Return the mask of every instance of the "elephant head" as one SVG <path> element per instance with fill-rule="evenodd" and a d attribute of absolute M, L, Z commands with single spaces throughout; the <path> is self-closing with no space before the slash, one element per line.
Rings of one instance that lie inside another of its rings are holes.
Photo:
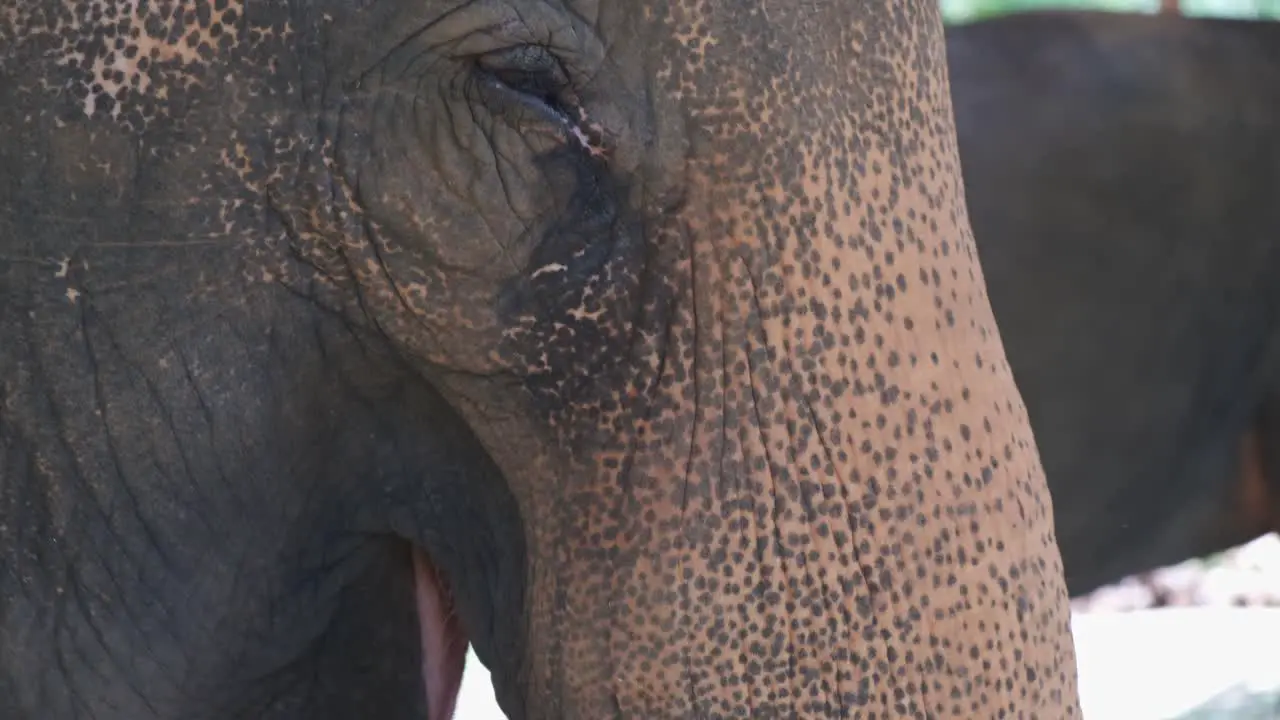
<path fill-rule="evenodd" d="M 1074 716 L 1078 715 L 1066 593 L 1037 449 L 989 307 L 964 207 L 938 11 L 932 0 L 870 2 L 453 0 L 0 0 L 0 256 L 4 350 L 0 352 L 0 538 L 13 570 L 0 586 L 5 717 L 262 717 L 412 717 L 450 714 L 466 637 L 491 667 L 504 711 L 521 718 Z"/>

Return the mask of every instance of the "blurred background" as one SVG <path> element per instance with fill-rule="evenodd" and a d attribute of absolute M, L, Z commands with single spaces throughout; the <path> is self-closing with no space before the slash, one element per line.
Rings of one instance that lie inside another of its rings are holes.
<path fill-rule="evenodd" d="M 1161 8 L 1161 0 L 941 0 L 944 18 L 949 22 L 962 22 L 1012 12 L 1048 8 L 1070 8 L 1136 12 L 1155 12 Z M 1187 15 L 1280 19 L 1280 0 L 1181 0 L 1178 4 L 1180 13 Z"/>

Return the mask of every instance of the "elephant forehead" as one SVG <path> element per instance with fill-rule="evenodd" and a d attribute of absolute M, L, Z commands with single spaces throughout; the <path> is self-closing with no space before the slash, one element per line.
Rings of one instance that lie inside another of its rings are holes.
<path fill-rule="evenodd" d="M 217 56 L 237 49 L 243 37 L 243 0 L 171 0 L 156 2 L 141 0 L 63 0 L 59 2 L 16 2 L 0 14 L 0 37 L 13 49 L 38 44 L 40 57 L 69 73 L 56 85 L 44 77 L 39 78 L 42 89 L 73 97 L 86 116 L 104 115 L 118 120 L 132 109 L 138 112 L 128 123 L 143 122 L 163 108 L 172 94 L 200 82 L 200 70 L 207 68 Z"/>
<path fill-rule="evenodd" d="M 794 132 L 831 123 L 834 111 L 866 114 L 874 109 L 884 111 L 891 98 L 896 104 L 919 96 L 914 92 L 897 92 L 920 81 L 935 86 L 942 77 L 935 72 L 944 60 L 928 43 L 920 43 L 914 35 L 933 31 L 923 14 L 936 14 L 936 7 L 903 2 L 890 13 L 869 13 L 850 23 L 855 4 L 842 2 L 781 4 L 770 2 L 735 3 L 724 0 L 677 0 L 650 5 L 663 20 L 660 32 L 684 50 L 678 55 L 662 56 L 678 92 L 696 108 L 718 113 L 750 107 L 752 121 L 738 131 L 774 131 L 789 123 Z M 778 105 L 782 101 L 807 101 L 806 105 Z M 874 91 L 881 106 L 875 107 L 869 95 Z"/>
<path fill-rule="evenodd" d="M 821 275 L 835 254 L 847 252 L 847 241 L 858 245 L 860 258 L 846 258 L 845 273 L 875 269 L 885 272 L 902 250 L 894 246 L 908 228 L 924 231 L 918 238 L 933 236 L 957 189 L 950 184 L 959 163 L 954 138 L 948 130 L 952 110 L 940 43 L 921 43 L 911 35 L 933 25 L 912 15 L 937 11 L 930 4 L 900 3 L 889 13 L 872 13 L 857 24 L 844 21 L 850 9 L 844 4 L 778 6 L 766 1 L 745 7 L 720 0 L 682 0 L 667 6 L 672 16 L 661 31 L 675 51 L 663 54 L 657 80 L 693 120 L 686 167 L 713 224 L 712 233 L 751 249 L 767 236 L 794 255 L 787 260 L 803 266 L 805 279 Z M 969 264 L 972 258 L 959 256 L 924 260 L 933 265 Z M 824 247 L 814 246 L 818 238 L 836 241 Z M 908 270 L 900 261 L 896 273 Z"/>

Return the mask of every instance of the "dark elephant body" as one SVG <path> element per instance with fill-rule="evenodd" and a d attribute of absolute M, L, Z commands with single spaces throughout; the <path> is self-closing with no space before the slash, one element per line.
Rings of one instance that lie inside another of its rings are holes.
<path fill-rule="evenodd" d="M 1280 52 L 1280 23 L 1090 13 L 1034 13 L 948 29 L 949 62 L 968 206 L 990 295 L 1013 371 L 1027 404 L 1055 503 L 1056 527 L 1070 593 L 1077 595 L 1130 574 L 1220 550 L 1274 529 L 1280 495 L 1273 454 L 1278 444 L 1267 409 L 1280 385 Z M 1242 453 L 1242 440 L 1251 432 L 1262 455 Z"/>
<path fill-rule="evenodd" d="M 0 536 L 5 551 L 0 586 L 7 595 L 0 644 L 0 716 L 71 718 L 423 718 L 418 642 L 410 554 L 404 537 L 417 537 L 454 581 L 457 594 L 490 599 L 457 607 L 480 654 L 495 668 L 509 667 L 522 626 L 519 515 L 488 458 L 445 403 L 405 372 L 402 361 L 352 340 L 350 329 L 299 302 L 294 311 L 313 320 L 303 333 L 280 328 L 246 336 L 247 318 L 269 307 L 261 298 L 212 295 L 205 316 L 185 317 L 105 299 L 73 317 L 56 318 L 56 305 L 9 297 L 1 334 L 0 375 L 9 403 L 0 414 Z M 94 234 L 91 219 L 71 229 L 62 221 L 27 224 L 49 230 L 50 238 L 30 238 L 35 247 L 64 232 Z M 93 262 L 140 262 L 136 253 L 106 252 Z M 160 292 L 184 293 L 158 270 L 153 281 Z M 87 396 L 98 403 L 86 417 L 76 403 Z"/>

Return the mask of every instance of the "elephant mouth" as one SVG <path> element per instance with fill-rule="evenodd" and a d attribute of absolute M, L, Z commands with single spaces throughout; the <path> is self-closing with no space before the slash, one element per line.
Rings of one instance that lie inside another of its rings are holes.
<path fill-rule="evenodd" d="M 413 554 L 414 582 L 421 648 L 422 677 L 429 720 L 448 720 L 453 717 L 460 689 L 467 651 L 468 641 L 454 610 L 454 599 L 446 579 L 422 550 L 415 548 Z"/>

